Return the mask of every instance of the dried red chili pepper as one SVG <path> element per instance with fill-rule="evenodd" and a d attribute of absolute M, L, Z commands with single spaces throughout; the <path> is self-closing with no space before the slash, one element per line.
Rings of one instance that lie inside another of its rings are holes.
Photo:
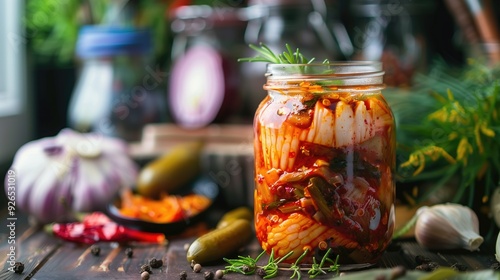
<path fill-rule="evenodd" d="M 165 239 L 165 234 L 145 232 L 125 227 L 116 223 L 111 220 L 104 214 L 100 212 L 93 212 L 83 218 L 82 222 L 61 223 L 52 224 L 52 232 L 57 236 L 65 240 L 75 242 L 89 244 L 93 244 L 97 242 L 122 242 L 135 241 L 157 243 L 162 243 Z"/>

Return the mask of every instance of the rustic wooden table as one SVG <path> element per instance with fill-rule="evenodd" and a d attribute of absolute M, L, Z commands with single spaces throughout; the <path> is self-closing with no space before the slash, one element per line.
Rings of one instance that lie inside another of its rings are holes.
<path fill-rule="evenodd" d="M 131 244 L 99 243 L 101 250 L 100 256 L 95 256 L 90 253 L 90 246 L 72 243 L 60 239 L 49 234 L 41 228 L 29 226 L 28 220 L 25 215 L 19 214 L 15 223 L 15 244 L 9 244 L 11 233 L 4 224 L 0 231 L 0 261 L 2 268 L 0 275 L 0 279 L 140 279 L 140 267 L 152 258 L 162 259 L 164 263 L 161 268 L 154 269 L 150 279 L 180 279 L 179 275 L 181 271 L 186 271 L 189 279 L 204 279 L 203 273 L 194 273 L 185 258 L 186 252 L 185 245 L 193 241 L 195 236 L 187 235 L 168 238 L 168 243 L 160 245 L 135 243 Z M 415 256 L 425 256 L 443 266 L 461 265 L 469 271 L 488 269 L 495 263 L 492 246 L 481 247 L 480 252 L 451 251 L 431 252 L 420 247 L 411 237 L 396 242 L 390 246 L 379 263 L 371 268 L 390 268 L 402 265 L 408 269 L 414 269 L 417 265 Z M 253 240 L 241 254 L 256 257 L 261 250 L 257 242 Z M 24 270 L 20 275 L 9 271 L 10 265 L 9 261 L 14 259 L 24 264 Z M 236 274 L 228 274 L 223 279 L 261 279 L 258 275 L 247 276 Z M 224 268 L 225 263 L 221 262 L 210 266 L 204 266 L 202 272 L 210 270 L 214 272 L 218 269 Z M 276 279 L 289 279 L 291 275 L 289 271 L 281 271 Z M 133 256 L 129 259 L 124 252 L 127 247 L 133 247 Z M 317 277 L 317 279 L 331 279 L 335 274 Z M 11 246 L 16 247 L 12 256 Z M 303 279 L 308 279 L 307 275 L 303 274 Z"/>
<path fill-rule="evenodd" d="M 185 245 L 197 238 L 192 233 L 168 238 L 168 243 L 160 245 L 135 243 L 131 244 L 99 243 L 101 251 L 98 257 L 90 254 L 90 246 L 67 242 L 49 234 L 41 228 L 30 226 L 26 215 L 16 211 L 16 220 L 9 220 L 5 208 L 0 213 L 3 222 L 0 228 L 0 279 L 136 279 L 140 279 L 140 267 L 152 258 L 163 259 L 163 267 L 153 270 L 150 279 L 180 279 L 179 272 L 186 271 L 188 275 L 187 279 L 204 279 L 203 273 L 194 273 L 186 259 Z M 227 151 L 231 144 L 238 152 L 237 156 L 245 155 L 245 148 L 251 147 L 248 153 L 251 157 L 251 148 L 252 126 L 211 127 L 205 130 L 190 132 L 180 131 L 169 125 L 153 125 L 146 128 L 142 143 L 131 146 L 132 155 L 139 158 L 150 158 L 164 152 L 172 142 L 186 141 L 189 137 L 196 138 L 203 134 L 214 153 L 220 150 Z M 488 269 L 494 264 L 498 264 L 494 258 L 494 245 L 484 243 L 479 252 L 449 251 L 431 252 L 420 247 L 411 236 L 392 244 L 377 264 L 369 269 L 384 268 L 391 268 L 401 266 L 413 271 L 417 265 L 416 256 L 423 256 L 428 258 L 442 266 L 460 265 L 469 271 Z M 260 247 L 254 239 L 240 254 L 255 257 L 262 251 Z M 20 275 L 9 271 L 11 259 L 25 264 L 24 270 Z M 261 279 L 258 275 L 247 276 L 238 274 L 228 274 L 223 278 L 239 280 Z M 213 265 L 203 267 L 203 271 L 214 271 L 224 268 L 225 263 L 221 262 Z M 212 222 L 222 215 L 215 210 L 207 218 L 206 225 L 216 224 Z M 396 211 L 396 217 L 403 221 L 412 217 L 413 212 L 404 213 Z M 277 280 L 290 278 L 291 272 L 280 270 Z M 125 251 L 127 247 L 133 247 L 133 257 L 126 257 Z M 335 274 L 316 277 L 319 279 L 331 279 Z M 8 226 L 13 221 L 16 228 L 12 231 Z M 308 279 L 307 274 L 303 273 L 302 279 Z M 267 262 L 266 256 L 260 262 Z M 225 149 L 215 149 L 221 145 Z"/>

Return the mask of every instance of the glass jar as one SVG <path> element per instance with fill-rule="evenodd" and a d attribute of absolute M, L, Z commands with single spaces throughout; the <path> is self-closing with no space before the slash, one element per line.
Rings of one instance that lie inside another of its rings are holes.
<path fill-rule="evenodd" d="M 85 26 L 80 30 L 77 45 L 77 54 L 82 63 L 77 82 L 69 104 L 68 115 L 68 125 L 75 130 L 82 132 L 93 131 L 104 135 L 121 138 L 127 141 L 139 141 L 141 137 L 143 128 L 145 124 L 165 121 L 166 115 L 166 101 L 164 95 L 164 91 L 167 75 L 159 70 L 153 63 L 151 55 L 152 43 L 151 35 L 149 30 L 130 27 L 114 26 L 97 26 Z"/>
<path fill-rule="evenodd" d="M 412 85 L 412 81 L 415 74 L 425 72 L 432 55 L 429 40 L 430 28 L 434 28 L 429 18 L 433 13 L 436 1 L 424 0 L 417 1 L 409 0 L 394 1 L 382 0 L 354 0 L 349 2 L 349 14 L 351 23 L 347 25 L 354 48 L 353 59 L 358 60 L 380 61 L 384 64 L 385 74 L 384 81 L 387 86 L 400 87 L 408 87 Z"/>
<path fill-rule="evenodd" d="M 313 255 L 317 258 L 330 248 L 333 256 L 338 255 L 341 263 L 358 267 L 370 266 L 379 259 L 391 240 L 394 226 L 395 168 L 395 124 L 392 112 L 381 93 L 384 88 L 382 64 L 378 62 L 339 62 L 334 64 L 292 65 L 269 64 L 267 68 L 266 96 L 257 109 L 254 121 L 255 182 L 254 203 L 256 235 L 263 249 L 278 258 L 293 250 L 293 254 L 284 262 L 293 262 L 307 249 L 309 253 L 302 261 L 311 263 Z"/>
<path fill-rule="evenodd" d="M 168 95 L 169 110 L 175 123 L 183 128 L 190 129 L 198 129 L 216 123 L 225 123 L 238 119 L 240 108 L 240 90 L 237 58 L 243 56 L 238 53 L 239 45 L 243 41 L 242 34 L 244 23 L 238 16 L 239 8 L 223 7 L 212 7 L 204 5 L 190 5 L 178 8 L 171 14 L 172 20 L 171 26 L 173 34 L 172 51 L 171 55 L 172 63 L 169 80 Z"/>

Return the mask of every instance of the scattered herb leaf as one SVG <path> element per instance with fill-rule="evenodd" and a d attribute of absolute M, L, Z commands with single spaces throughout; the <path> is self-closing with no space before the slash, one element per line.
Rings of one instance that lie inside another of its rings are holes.
<path fill-rule="evenodd" d="M 310 278 L 314 278 L 319 275 L 322 274 L 327 274 L 327 272 L 323 270 L 325 261 L 328 261 L 333 263 L 334 262 L 336 267 L 337 265 L 338 256 L 337 259 L 335 262 L 328 258 L 329 253 L 330 255 L 331 249 L 330 247 L 324 255 L 319 264 L 317 263 L 315 258 L 313 258 L 313 263 L 311 268 L 308 272 L 308 273 L 310 276 Z"/>
<path fill-rule="evenodd" d="M 308 254 L 309 250 L 310 249 L 306 249 L 303 253 L 294 263 L 290 268 L 293 272 L 292 276 L 289 278 L 292 279 L 295 277 L 299 280 L 301 279 L 301 275 L 300 268 L 299 264 L 306 255 Z"/>
<path fill-rule="evenodd" d="M 261 252 L 255 259 L 249 256 L 245 257 L 239 256 L 235 259 L 231 259 L 223 258 L 229 265 L 225 267 L 224 273 L 226 274 L 231 272 L 246 275 L 251 275 L 258 273 L 263 279 L 270 279 L 275 277 L 278 275 L 279 267 L 279 263 L 280 263 L 290 257 L 293 253 L 293 250 L 280 258 L 275 259 L 273 249 L 270 254 L 268 262 L 262 266 L 256 265 L 260 258 L 264 255 L 266 251 Z M 313 266 L 308 270 L 309 278 L 314 278 L 321 274 L 326 274 L 329 272 L 339 272 L 340 265 L 338 263 L 339 256 L 336 257 L 335 261 L 329 258 L 328 257 L 331 252 L 331 248 L 329 248 L 322 258 L 319 264 L 317 262 L 315 257 L 313 257 Z M 293 273 L 290 279 L 296 278 L 300 280 L 302 276 L 300 270 L 301 270 L 299 264 L 309 252 L 307 248 L 297 260 L 293 263 L 289 269 Z M 332 264 L 329 266 L 324 266 L 328 262 Z"/>
<path fill-rule="evenodd" d="M 249 275 L 254 274 L 256 269 L 257 269 L 257 263 L 260 258 L 264 255 L 265 251 L 264 251 L 261 253 L 254 259 L 249 256 L 245 257 L 244 256 L 240 256 L 239 255 L 237 259 L 232 259 L 222 258 L 230 265 L 225 267 L 226 273 L 229 272 L 233 272 L 240 273 L 245 275 Z M 248 270 L 242 268 L 249 268 Z"/>

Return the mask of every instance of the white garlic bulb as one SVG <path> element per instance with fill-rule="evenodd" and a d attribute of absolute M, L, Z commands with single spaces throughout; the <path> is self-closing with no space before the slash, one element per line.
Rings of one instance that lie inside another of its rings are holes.
<path fill-rule="evenodd" d="M 479 234 L 479 222 L 476 213 L 468 207 L 458 204 L 446 203 L 448 204 L 440 204 L 429 207 L 425 206 L 420 208 L 417 212 L 418 217 L 415 227 L 415 236 L 418 243 L 424 247 L 431 249 L 456 249 L 463 248 L 472 251 L 478 250 L 479 246 L 483 243 L 484 239 Z"/>
<path fill-rule="evenodd" d="M 100 135 L 96 133 L 79 133 L 70 129 L 63 129 L 58 135 L 32 141 L 24 145 L 17 151 L 12 165 L 9 172 L 15 172 L 17 177 L 15 189 L 16 193 L 16 206 L 30 214 L 39 222 L 43 223 L 68 221 L 72 219 L 75 212 L 87 212 L 105 209 L 106 205 L 114 198 L 121 188 L 131 187 L 135 182 L 137 175 L 138 167 L 134 161 L 129 157 L 126 143 L 121 140 Z M 5 184 L 5 192 L 10 193 L 9 185 Z M 5 181 L 9 179 L 7 174 Z"/>

